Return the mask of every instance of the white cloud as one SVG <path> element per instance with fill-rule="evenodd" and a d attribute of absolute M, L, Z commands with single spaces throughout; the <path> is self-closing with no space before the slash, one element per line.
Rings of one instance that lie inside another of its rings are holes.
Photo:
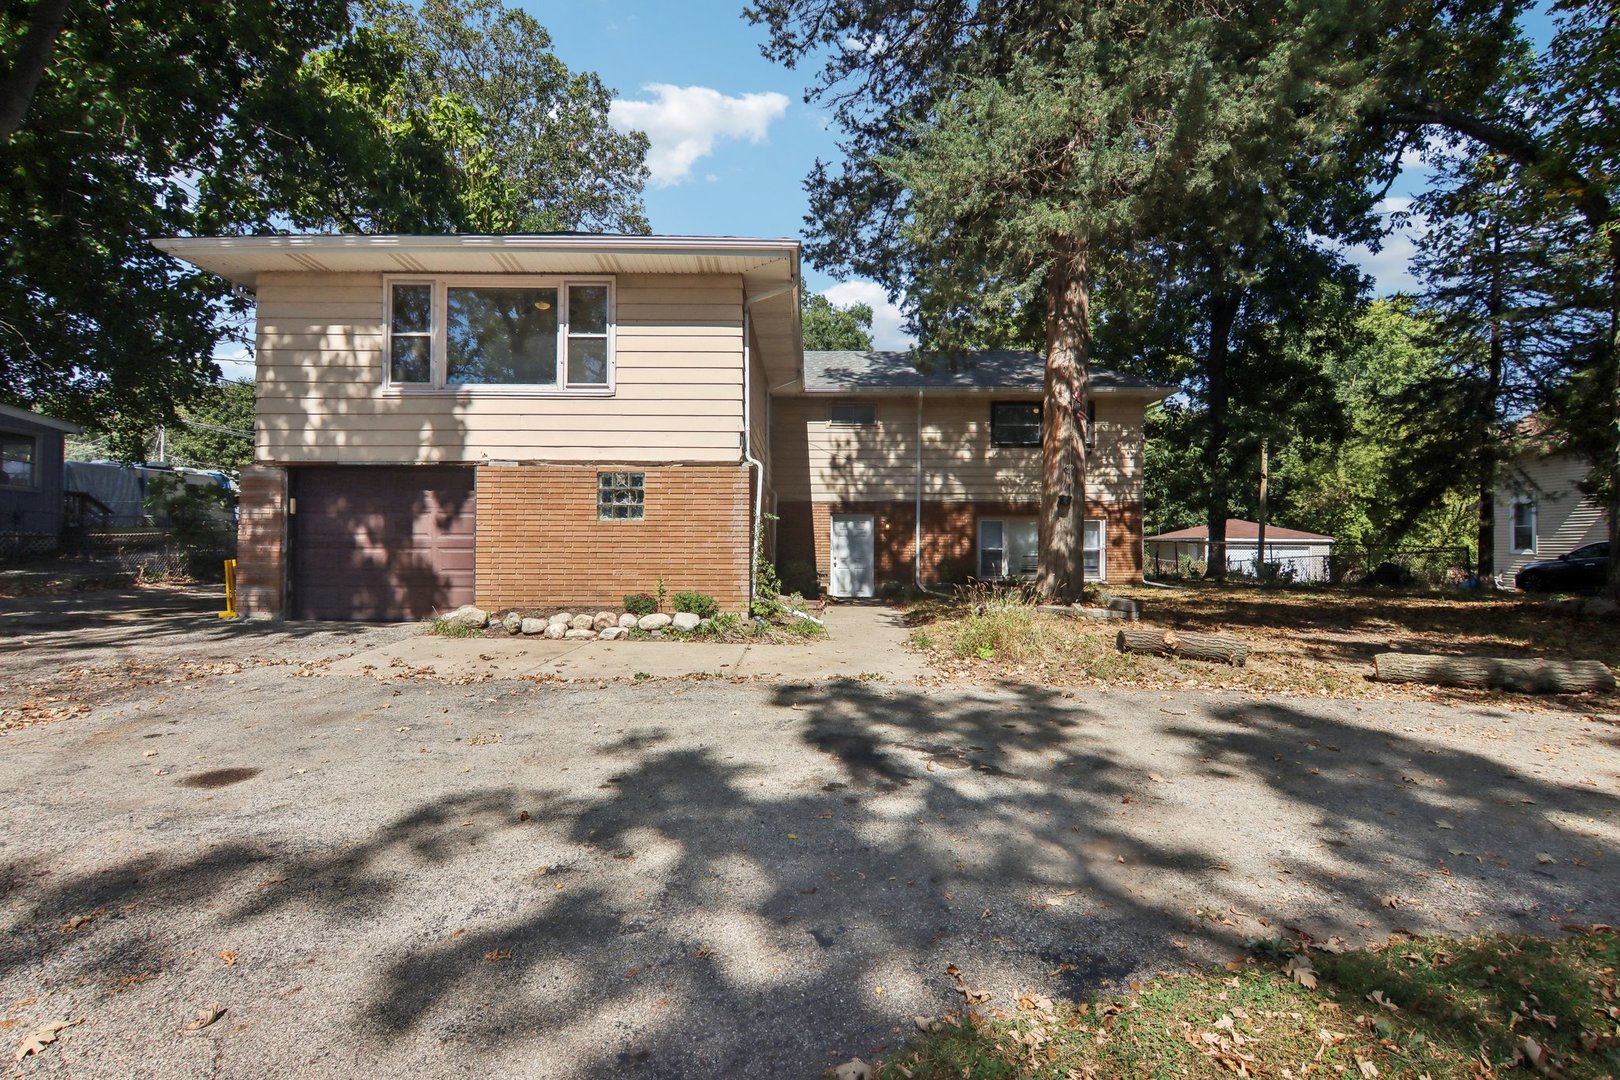
<path fill-rule="evenodd" d="M 656 96 L 652 101 L 615 100 L 610 106 L 609 121 L 620 132 L 635 130 L 645 132 L 651 141 L 647 162 L 655 186 L 672 186 L 690 179 L 693 165 L 713 152 L 718 141 L 744 139 L 757 144 L 765 139 L 770 124 L 784 115 L 790 102 L 784 94 L 769 92 L 727 96 L 711 88 L 698 86 L 680 87 L 668 84 L 648 84 L 642 89 Z"/>
<path fill-rule="evenodd" d="M 1385 296 L 1397 292 L 1414 292 L 1420 287 L 1410 270 L 1411 261 L 1427 232 L 1427 223 L 1423 216 L 1409 213 L 1414 201 L 1406 196 L 1392 196 L 1381 201 L 1375 208 L 1386 220 L 1386 225 L 1395 224 L 1389 220 L 1393 214 L 1405 214 L 1404 223 L 1395 226 L 1384 238 L 1380 250 L 1376 252 L 1362 246 L 1346 247 L 1343 254 L 1373 278 L 1375 295 Z"/>
<path fill-rule="evenodd" d="M 905 350 L 915 344 L 915 339 L 906 334 L 903 328 L 904 317 L 898 304 L 890 301 L 884 289 L 876 283 L 857 280 L 835 284 L 821 292 L 836 306 L 845 307 L 855 304 L 868 304 L 873 310 L 872 336 L 874 348 L 886 350 Z"/>

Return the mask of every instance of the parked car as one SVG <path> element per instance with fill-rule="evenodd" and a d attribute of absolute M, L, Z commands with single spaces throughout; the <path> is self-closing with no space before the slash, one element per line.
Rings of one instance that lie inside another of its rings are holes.
<path fill-rule="evenodd" d="M 1517 588 L 1529 592 L 1569 592 L 1601 588 L 1606 581 L 1609 564 L 1609 545 L 1607 540 L 1589 544 L 1551 560 L 1538 561 L 1527 564 L 1519 570 L 1515 578 Z"/>

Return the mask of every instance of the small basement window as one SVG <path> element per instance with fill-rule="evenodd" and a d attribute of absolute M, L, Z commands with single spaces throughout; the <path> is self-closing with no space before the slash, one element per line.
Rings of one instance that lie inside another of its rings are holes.
<path fill-rule="evenodd" d="M 1042 407 L 1040 403 L 1024 402 L 997 402 L 991 404 L 991 444 L 997 447 L 1032 447 L 1040 445 L 1042 430 Z"/>
<path fill-rule="evenodd" d="M 872 426 L 876 424 L 875 404 L 847 404 L 830 406 L 829 423 L 833 426 Z"/>
<path fill-rule="evenodd" d="M 36 457 L 36 441 L 32 436 L 13 433 L 0 433 L 0 486 L 16 488 L 32 488 L 37 486 L 35 463 Z"/>
<path fill-rule="evenodd" d="M 598 520 L 644 520 L 645 500 L 645 474 L 638 472 L 603 472 L 598 474 Z"/>

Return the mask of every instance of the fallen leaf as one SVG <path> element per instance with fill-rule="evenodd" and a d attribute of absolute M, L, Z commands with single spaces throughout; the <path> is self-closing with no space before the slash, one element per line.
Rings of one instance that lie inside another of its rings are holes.
<path fill-rule="evenodd" d="M 1361 1076 L 1367 1080 L 1371 1080 L 1379 1076 L 1379 1071 L 1373 1063 L 1364 1059 L 1357 1057 L 1356 1062 Z"/>
<path fill-rule="evenodd" d="M 1536 854 L 1536 860 L 1538 864 L 1544 865 L 1551 864 L 1555 861 L 1549 853 L 1542 852 Z"/>
<path fill-rule="evenodd" d="M 14 1055 L 14 1062 L 19 1063 L 29 1056 L 38 1054 L 47 1046 L 56 1041 L 61 1031 L 83 1021 L 61 1021 L 44 1024 L 22 1041 Z"/>
<path fill-rule="evenodd" d="M 952 978 L 955 990 L 963 995 L 966 1004 L 973 1005 L 989 1001 L 993 995 L 986 991 L 975 991 L 968 986 L 959 969 L 954 964 L 947 967 L 946 971 Z"/>
<path fill-rule="evenodd" d="M 1453 824 L 1445 820 L 1437 820 L 1435 823 L 1436 827 L 1442 829 L 1450 830 L 1456 828 Z"/>
<path fill-rule="evenodd" d="M 1148 775 L 1150 781 L 1161 784 L 1166 782 L 1162 776 L 1153 772 L 1149 772 Z"/>
<path fill-rule="evenodd" d="M 191 1031 L 197 1031 L 206 1028 L 214 1023 L 224 1015 L 226 1010 L 219 1003 L 213 1003 L 198 1009 L 193 1019 L 183 1026 L 182 1030 Z"/>
<path fill-rule="evenodd" d="M 226 949 L 218 952 L 218 957 L 226 966 L 234 966 L 237 961 L 237 955 L 234 950 Z"/>
<path fill-rule="evenodd" d="M 873 1074 L 871 1068 L 861 1058 L 855 1058 L 836 1067 L 833 1071 L 833 1080 L 873 1080 Z"/>
<path fill-rule="evenodd" d="M 510 959 L 512 955 L 512 949 L 494 949 L 490 950 L 484 954 L 484 960 L 491 963 L 505 961 Z"/>
<path fill-rule="evenodd" d="M 1309 957 L 1302 953 L 1290 957 L 1287 966 L 1287 971 L 1296 982 L 1308 989 L 1315 989 L 1317 985 L 1317 977 Z"/>

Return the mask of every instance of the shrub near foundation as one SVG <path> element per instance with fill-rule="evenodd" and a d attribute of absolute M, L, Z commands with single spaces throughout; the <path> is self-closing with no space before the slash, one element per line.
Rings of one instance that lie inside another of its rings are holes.
<path fill-rule="evenodd" d="M 624 607 L 626 611 L 639 617 L 654 613 L 658 607 L 657 598 L 650 594 L 644 593 L 629 594 L 624 597 Z"/>
<path fill-rule="evenodd" d="M 682 591 L 675 594 L 674 602 L 675 612 L 695 614 L 701 618 L 712 618 L 720 612 L 719 602 L 713 596 L 695 591 Z"/>

